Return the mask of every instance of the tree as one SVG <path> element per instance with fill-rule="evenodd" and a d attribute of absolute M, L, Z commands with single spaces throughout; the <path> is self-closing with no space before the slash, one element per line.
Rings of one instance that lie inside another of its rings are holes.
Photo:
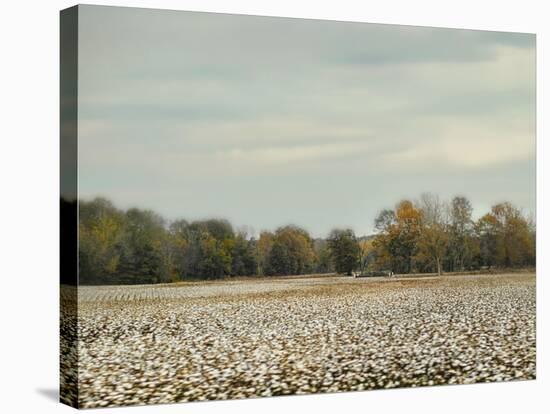
<path fill-rule="evenodd" d="M 171 272 L 171 257 L 168 245 L 168 235 L 163 217 L 149 210 L 142 210 L 133 207 L 125 213 L 125 228 L 123 248 L 121 257 L 119 274 L 121 278 L 133 280 L 137 283 L 156 283 L 169 281 Z"/>
<path fill-rule="evenodd" d="M 375 229 L 381 232 L 389 232 L 392 226 L 393 226 L 397 223 L 397 219 L 395 211 L 389 209 L 381 210 L 375 219 Z"/>
<path fill-rule="evenodd" d="M 123 214 L 113 206 L 111 202 L 102 198 L 96 198 L 90 202 L 80 201 L 79 208 L 79 277 L 81 283 L 112 283 L 115 274 L 118 270 L 122 251 L 122 243 L 125 223 Z"/>
<path fill-rule="evenodd" d="M 262 231 L 256 246 L 258 262 L 258 272 L 261 276 L 267 274 L 268 262 L 273 243 L 274 236 L 273 233 L 266 231 Z"/>
<path fill-rule="evenodd" d="M 373 242 L 373 246 L 376 250 L 378 266 L 386 268 L 389 267 L 394 273 L 411 273 L 414 264 L 413 260 L 416 254 L 418 239 L 420 235 L 420 229 L 421 213 L 410 200 L 403 200 L 396 205 L 394 211 L 386 209 L 381 211 L 375 219 L 375 227 L 379 232 Z"/>
<path fill-rule="evenodd" d="M 217 240 L 231 239 L 234 238 L 234 233 L 232 225 L 227 220 L 223 219 L 207 219 L 209 220 L 195 221 L 189 225 L 191 231 L 201 231 L 209 234 Z"/>
<path fill-rule="evenodd" d="M 334 271 L 334 266 L 333 266 L 329 247 L 327 241 L 324 239 L 319 238 L 314 240 L 313 245 L 315 256 L 315 273 L 329 273 Z"/>
<path fill-rule="evenodd" d="M 304 274 L 312 272 L 315 258 L 315 254 L 313 250 L 313 243 L 308 233 L 304 230 L 295 226 L 285 226 L 277 229 L 273 237 L 271 248 L 268 257 L 266 270 L 266 274 L 271 275 L 281 275 Z"/>
<path fill-rule="evenodd" d="M 480 260 L 482 265 L 489 267 L 495 266 L 502 267 L 515 267 L 535 264 L 535 244 L 534 229 L 530 224 L 528 220 L 522 216 L 521 211 L 508 202 L 504 202 L 495 205 L 491 208 L 491 212 L 486 214 L 478 220 L 475 226 L 475 230 L 480 244 Z"/>
<path fill-rule="evenodd" d="M 495 216 L 489 213 L 487 213 L 478 220 L 475 225 L 475 232 L 479 241 L 480 251 L 479 250 L 480 260 L 480 265 L 490 268 L 496 264 L 498 241 L 498 224 Z"/>
<path fill-rule="evenodd" d="M 189 229 L 189 223 L 185 220 L 180 220 L 173 221 L 169 227 L 170 248 L 173 266 L 172 273 L 172 281 L 181 280 L 187 273 L 188 265 L 190 264 L 189 255 L 191 247 Z"/>
<path fill-rule="evenodd" d="M 248 240 L 245 233 L 239 233 L 234 240 L 231 252 L 232 260 L 231 271 L 231 275 L 237 276 L 252 275 L 256 274 L 257 270 L 257 266 L 256 247 L 253 240 Z"/>
<path fill-rule="evenodd" d="M 375 257 L 375 249 L 373 239 L 362 239 L 358 241 L 359 247 L 359 267 L 361 274 L 364 274 L 370 262 L 373 262 Z"/>
<path fill-rule="evenodd" d="M 206 231 L 201 231 L 199 238 L 199 259 L 196 265 L 196 272 L 195 277 L 199 277 L 209 279 L 220 278 L 230 274 L 231 270 L 231 257 L 229 245 L 220 240 L 218 240 Z"/>
<path fill-rule="evenodd" d="M 497 245 L 495 261 L 501 266 L 508 267 L 514 267 L 527 265 L 534 261 L 534 254 L 535 248 L 531 234 L 528 221 L 522 215 L 520 211 L 510 203 L 500 203 L 492 207 L 491 214 L 494 218 L 496 223 Z"/>
<path fill-rule="evenodd" d="M 536 223 L 534 215 L 529 215 L 526 219 L 528 230 L 530 242 L 530 247 L 528 255 L 528 264 L 532 266 L 536 266 Z"/>
<path fill-rule="evenodd" d="M 473 209 L 469 200 L 462 196 L 457 196 L 452 199 L 450 206 L 449 213 L 450 224 L 449 229 L 450 235 L 448 252 L 449 260 L 449 270 L 463 270 L 471 267 L 475 254 L 478 249 L 474 236 L 474 224 L 472 218 Z"/>
<path fill-rule="evenodd" d="M 441 276 L 442 268 L 442 261 L 448 246 L 449 240 L 449 235 L 447 229 L 447 208 L 444 202 L 440 201 L 439 197 L 434 195 L 425 193 L 421 195 L 419 204 L 421 215 L 421 227 L 418 239 L 417 257 L 421 259 L 427 258 L 432 260 L 437 274 Z"/>
<path fill-rule="evenodd" d="M 273 243 L 268 259 L 267 264 L 266 275 L 289 275 L 293 273 L 291 263 L 290 255 L 288 247 L 278 240 Z"/>
<path fill-rule="evenodd" d="M 328 240 L 328 244 L 336 272 L 343 274 L 352 275 L 353 270 L 357 267 L 360 253 L 360 248 L 353 230 L 349 229 L 336 229 L 331 231 Z"/>
<path fill-rule="evenodd" d="M 233 254 L 237 242 L 231 225 L 227 220 L 212 219 L 188 223 L 184 220 L 177 220 L 170 225 L 170 230 L 173 256 L 173 260 L 178 278 L 203 278 L 208 279 L 219 278 L 233 274 Z M 240 268 L 235 262 L 235 268 L 238 268 L 239 276 L 249 269 Z"/>

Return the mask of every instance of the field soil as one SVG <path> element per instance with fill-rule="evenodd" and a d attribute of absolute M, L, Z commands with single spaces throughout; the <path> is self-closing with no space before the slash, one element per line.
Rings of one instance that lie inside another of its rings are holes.
<path fill-rule="evenodd" d="M 326 277 L 277 278 L 161 285 L 80 287 L 78 291 L 78 403 L 83 408 L 344 391 L 417 386 L 535 379 L 535 276 L 532 272 L 494 275 L 465 275 L 413 278 L 374 278 Z"/>

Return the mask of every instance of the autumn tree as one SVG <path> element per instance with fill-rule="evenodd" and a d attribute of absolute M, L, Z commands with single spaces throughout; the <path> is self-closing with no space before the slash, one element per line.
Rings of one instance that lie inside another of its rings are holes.
<path fill-rule="evenodd" d="M 534 255 L 535 247 L 530 232 L 529 223 L 522 215 L 520 211 L 510 203 L 504 202 L 493 206 L 490 214 L 494 217 L 496 225 L 497 243 L 495 262 L 504 267 L 512 267 L 523 266 L 531 263 L 534 259 Z"/>
<path fill-rule="evenodd" d="M 188 225 L 186 232 L 188 243 L 185 255 L 185 261 L 186 265 L 184 271 L 183 276 L 187 278 L 204 278 L 209 279 L 220 278 L 231 275 L 232 267 L 232 251 L 234 247 L 234 240 L 235 236 L 232 226 L 227 220 L 217 219 L 210 219 L 208 220 L 194 221 Z"/>
<path fill-rule="evenodd" d="M 79 203 L 79 276 L 81 283 L 110 283 L 112 276 L 118 271 L 122 252 L 125 223 L 124 214 L 116 209 L 110 201 L 102 198 L 97 198 L 89 202 L 83 201 Z"/>
<path fill-rule="evenodd" d="M 268 262 L 273 243 L 274 236 L 273 233 L 266 231 L 261 231 L 258 241 L 256 245 L 256 254 L 258 262 L 258 273 L 261 275 L 265 275 L 268 268 Z"/>
<path fill-rule="evenodd" d="M 313 243 L 308 233 L 304 230 L 295 226 L 285 226 L 277 229 L 273 237 L 271 249 L 269 253 L 266 265 L 266 274 L 271 275 L 280 275 L 303 274 L 311 272 L 313 268 L 315 256 L 313 249 Z"/>
<path fill-rule="evenodd" d="M 373 262 L 375 258 L 375 248 L 373 239 L 362 239 L 358 241 L 359 249 L 359 269 L 362 275 L 365 273 L 368 267 L 369 263 Z"/>
<path fill-rule="evenodd" d="M 377 233 L 372 242 L 373 248 L 375 251 L 375 260 L 377 268 L 381 270 L 386 269 L 396 271 L 397 267 L 394 251 L 395 240 L 397 236 L 397 219 L 394 210 L 384 209 L 378 213 L 374 222 Z"/>
<path fill-rule="evenodd" d="M 191 242 L 192 238 L 189 229 L 189 223 L 185 220 L 179 219 L 172 222 L 169 227 L 169 232 L 171 255 L 173 266 L 171 270 L 171 279 L 174 281 L 181 280 L 188 272 L 187 270 L 193 259 L 189 257 L 192 256 L 193 250 L 193 246 Z"/>
<path fill-rule="evenodd" d="M 532 214 L 525 219 L 527 223 L 530 242 L 530 246 L 528 256 L 528 264 L 532 266 L 536 266 L 536 223 L 535 218 Z"/>
<path fill-rule="evenodd" d="M 447 207 L 445 203 L 440 200 L 438 196 L 426 193 L 421 195 L 419 202 L 420 218 L 420 230 L 418 238 L 417 257 L 421 261 L 425 259 L 431 260 L 438 275 L 442 274 L 442 262 L 450 239 L 448 230 L 447 213 Z"/>
<path fill-rule="evenodd" d="M 386 209 L 381 211 L 375 219 L 375 227 L 378 232 L 373 244 L 377 251 L 378 260 L 379 266 L 386 266 L 396 273 L 409 273 L 413 270 L 414 258 L 416 254 L 418 241 L 420 234 L 421 213 L 410 200 L 404 200 L 396 205 L 395 210 Z"/>
<path fill-rule="evenodd" d="M 207 231 L 200 230 L 199 240 L 198 260 L 196 264 L 194 276 L 200 278 L 211 279 L 220 278 L 230 274 L 231 270 L 231 259 L 229 241 L 231 239 L 225 239 L 219 240 Z"/>

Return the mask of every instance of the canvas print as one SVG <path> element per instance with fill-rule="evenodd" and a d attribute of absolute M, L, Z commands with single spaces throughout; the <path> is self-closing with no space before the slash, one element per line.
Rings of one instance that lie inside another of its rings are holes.
<path fill-rule="evenodd" d="M 536 237 L 535 34 L 531 34 L 85 5 L 66 9 L 61 15 L 61 402 L 80 408 L 106 407 L 536 379 L 535 288 Z"/>

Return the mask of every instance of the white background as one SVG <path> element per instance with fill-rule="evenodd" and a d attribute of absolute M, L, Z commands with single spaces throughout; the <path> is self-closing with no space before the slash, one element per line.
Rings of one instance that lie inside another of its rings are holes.
<path fill-rule="evenodd" d="M 5 413 L 22 412 L 36 413 L 67 412 L 73 409 L 57 404 L 58 370 L 58 302 L 59 110 L 59 57 L 58 44 L 59 10 L 74 5 L 68 1 L 18 1 L 13 0 L 0 5 L 0 97 L 0 207 L 0 301 L 2 322 L 0 326 L 0 410 Z M 233 0 L 202 0 L 194 1 L 105 1 L 100 4 L 297 17 L 527 32 L 537 32 L 538 181 L 537 185 L 538 261 L 537 294 L 537 381 L 397 390 L 172 405 L 132 408 L 106 409 L 101 412 L 210 413 L 223 411 L 227 413 L 273 413 L 314 410 L 321 413 L 398 411 L 436 413 L 492 412 L 496 413 L 543 412 L 545 405 L 550 406 L 549 358 L 547 309 L 543 299 L 550 299 L 549 284 L 545 281 L 549 263 L 543 252 L 548 251 L 549 220 L 544 217 L 544 206 L 548 206 L 548 191 L 543 191 L 543 184 L 548 181 L 548 168 L 544 171 L 544 159 L 548 160 L 544 114 L 548 112 L 548 84 L 543 77 L 548 70 L 550 13 L 545 9 L 545 1 L 431 0 L 388 0 L 374 4 L 341 0 L 327 2 L 274 0 L 257 1 Z"/>

